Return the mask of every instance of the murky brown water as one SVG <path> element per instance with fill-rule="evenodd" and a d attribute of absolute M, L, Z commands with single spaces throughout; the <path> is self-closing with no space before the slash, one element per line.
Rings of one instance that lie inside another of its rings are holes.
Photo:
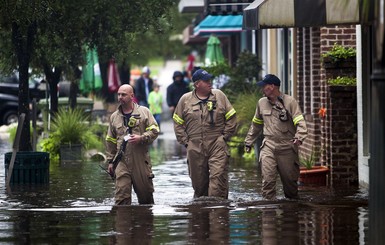
<path fill-rule="evenodd" d="M 368 215 L 367 192 L 356 188 L 342 189 L 322 187 L 301 187 L 299 201 L 285 200 L 280 189 L 278 200 L 273 202 L 263 201 L 260 194 L 260 175 L 254 164 L 244 164 L 242 159 L 233 159 L 230 177 L 230 193 L 228 202 L 209 199 L 192 200 L 193 193 L 184 158 L 186 152 L 171 138 L 161 136 L 153 145 L 151 152 L 154 164 L 155 206 L 139 206 L 134 196 L 134 206 L 120 207 L 113 206 L 113 183 L 106 173 L 101 170 L 96 162 L 87 162 L 63 165 L 51 164 L 49 185 L 22 186 L 13 184 L 11 194 L 7 194 L 4 185 L 4 153 L 11 150 L 7 140 L 0 139 L 0 231 L 0 244 L 270 244 L 367 244 L 368 224 Z"/>

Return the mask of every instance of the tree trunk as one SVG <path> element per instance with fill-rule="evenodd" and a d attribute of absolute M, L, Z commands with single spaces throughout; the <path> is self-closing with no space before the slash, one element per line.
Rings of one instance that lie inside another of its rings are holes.
<path fill-rule="evenodd" d="M 77 99 L 78 87 L 77 83 L 72 81 L 70 84 L 70 90 L 69 101 L 69 105 L 72 110 L 76 108 L 77 103 Z"/>
<path fill-rule="evenodd" d="M 29 65 L 33 48 L 33 44 L 36 36 L 37 28 L 36 22 L 31 23 L 24 29 L 19 25 L 15 21 L 12 24 L 12 39 L 15 50 L 17 56 L 19 71 L 19 93 L 18 100 L 19 98 L 18 113 L 19 115 L 25 113 L 26 117 L 22 127 L 21 138 L 18 148 L 19 148 L 19 151 L 30 151 L 32 150 L 30 130 L 30 120 L 29 97 L 29 82 L 28 84 L 29 76 Z"/>
<path fill-rule="evenodd" d="M 79 90 L 79 88 L 78 83 L 81 78 L 82 74 L 82 72 L 78 67 L 76 64 L 72 64 L 71 66 L 73 70 L 74 74 L 74 78 L 72 79 L 75 81 L 71 81 L 70 85 L 69 104 L 69 105 L 71 109 L 75 109 L 77 105 L 77 97 Z"/>

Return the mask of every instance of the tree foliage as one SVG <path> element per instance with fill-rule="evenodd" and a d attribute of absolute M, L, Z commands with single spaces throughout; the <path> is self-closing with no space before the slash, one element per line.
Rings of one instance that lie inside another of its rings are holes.
<path fill-rule="evenodd" d="M 8 71 L 16 68 L 19 72 L 20 81 L 19 88 L 19 113 L 26 113 L 25 127 L 23 127 L 22 138 L 29 139 L 29 122 L 28 71 L 31 66 L 38 72 L 44 71 L 51 89 L 51 104 L 55 101 L 56 88 L 63 71 L 77 79 L 77 67 L 84 63 L 82 49 L 83 45 L 98 48 L 101 60 L 108 60 L 112 55 L 119 60 L 124 60 L 132 52 L 131 45 L 139 33 L 145 32 L 152 28 L 161 32 L 169 9 L 176 1 L 168 0 L 149 0 L 145 1 L 135 0 L 118 0 L 114 1 L 100 0 L 96 1 L 76 0 L 68 0 L 64 1 L 50 0 L 20 1 L 14 0 L 12 1 L 3 1 L 0 5 L 0 45 L 1 49 L 0 67 Z M 29 141 L 21 141 L 20 150 L 27 150 L 31 149 Z"/>
<path fill-rule="evenodd" d="M 248 51 L 242 51 L 239 55 L 237 60 L 235 66 L 231 67 L 226 63 L 218 64 L 214 66 L 204 67 L 207 71 L 216 76 L 223 74 L 229 77 L 229 81 L 220 89 L 226 93 L 228 97 L 231 102 L 235 102 L 239 94 L 248 93 L 253 93 L 258 89 L 256 85 L 256 81 L 260 79 L 260 71 L 262 70 L 262 66 L 260 61 L 256 55 L 251 53 Z"/>

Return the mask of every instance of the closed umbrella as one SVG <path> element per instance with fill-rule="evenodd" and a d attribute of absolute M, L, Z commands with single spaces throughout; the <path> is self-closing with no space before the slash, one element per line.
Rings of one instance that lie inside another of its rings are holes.
<path fill-rule="evenodd" d="M 103 85 L 101 77 L 100 69 L 97 52 L 96 49 L 87 49 L 86 56 L 86 62 L 85 66 L 82 67 L 82 77 L 80 81 L 79 87 L 80 91 L 84 94 L 89 94 L 90 92 L 94 92 L 99 90 L 101 89 Z"/>
<path fill-rule="evenodd" d="M 108 91 L 111 93 L 115 93 L 117 92 L 121 82 L 120 79 L 118 71 L 117 66 L 114 59 L 110 59 L 110 61 L 108 67 Z"/>
<path fill-rule="evenodd" d="M 205 65 L 208 66 L 216 65 L 225 62 L 221 47 L 221 43 L 220 40 L 216 36 L 212 35 L 208 38 L 207 45 L 205 57 Z"/>

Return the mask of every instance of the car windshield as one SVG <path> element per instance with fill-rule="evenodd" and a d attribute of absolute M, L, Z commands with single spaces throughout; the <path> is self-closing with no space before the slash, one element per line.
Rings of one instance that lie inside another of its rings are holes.
<path fill-rule="evenodd" d="M 9 76 L 1 75 L 0 76 L 0 81 L 1 83 L 5 83 L 18 84 L 18 77 L 14 74 L 13 74 Z"/>
<path fill-rule="evenodd" d="M 14 86 L 18 85 L 19 81 L 19 78 L 17 73 L 14 73 L 10 75 L 4 75 L 0 74 L 0 83 L 3 84 L 9 84 Z M 29 88 L 37 88 L 40 83 L 40 82 L 42 79 L 42 78 L 36 75 L 30 75 L 29 78 Z"/>

